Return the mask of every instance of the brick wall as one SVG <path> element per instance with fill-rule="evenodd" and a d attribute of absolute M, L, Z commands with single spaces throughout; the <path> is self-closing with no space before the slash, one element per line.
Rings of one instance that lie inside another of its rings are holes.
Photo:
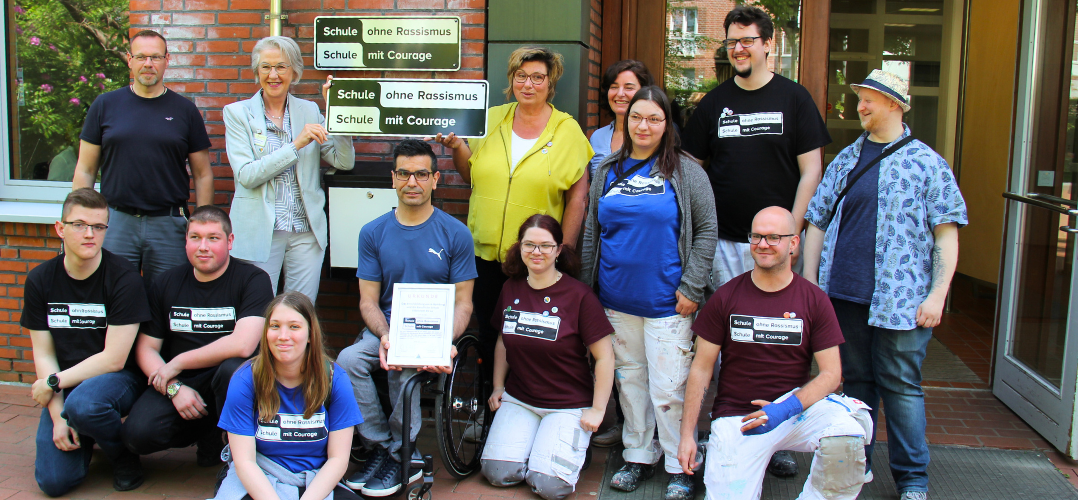
<path fill-rule="evenodd" d="M 305 55 L 303 81 L 294 88 L 294 94 L 315 101 L 324 109 L 319 89 L 327 74 L 342 77 L 433 78 L 486 79 L 486 0 L 283 0 L 283 12 L 290 17 L 283 23 L 282 34 L 296 39 Z M 268 11 L 268 0 L 130 0 L 131 33 L 146 28 L 159 31 L 168 38 L 171 62 L 165 78 L 167 86 L 193 100 L 202 112 L 211 140 L 210 158 L 215 178 L 215 203 L 228 209 L 235 187 L 225 148 L 222 109 L 225 105 L 252 96 L 259 88 L 250 66 L 250 52 L 257 40 L 270 34 L 263 17 Z M 321 15 L 452 15 L 462 17 L 462 70 L 455 72 L 432 72 L 318 71 L 313 69 L 313 19 Z M 50 225 L 0 223 L 0 381 L 30 383 L 34 378 L 30 338 L 18 325 L 22 303 L 22 285 L 29 269 L 56 255 L 60 243 Z M 334 351 L 350 344 L 363 326 L 358 310 L 358 287 L 354 276 L 324 270 L 317 303 L 330 346 Z M 460 218 L 465 217 L 470 189 L 455 171 L 447 151 L 436 146 L 443 181 L 436 193 L 435 205 Z M 601 38 L 601 0 L 592 0 L 588 107 L 585 128 L 589 132 L 598 126 L 597 101 Z M 354 144 L 358 161 L 389 161 L 393 141 L 359 136 Z"/>

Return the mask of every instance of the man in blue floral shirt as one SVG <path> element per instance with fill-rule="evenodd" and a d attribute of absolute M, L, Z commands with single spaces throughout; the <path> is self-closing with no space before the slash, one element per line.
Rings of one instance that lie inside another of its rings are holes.
<path fill-rule="evenodd" d="M 840 153 L 826 170 L 804 217 L 809 223 L 805 246 L 804 277 L 819 284 L 832 300 L 846 342 L 840 348 L 845 393 L 877 408 L 881 398 L 889 416 L 886 420 L 891 471 L 902 500 L 927 499 L 929 453 L 925 437 L 926 422 L 920 370 L 934 326 L 939 324 L 948 288 L 958 260 L 958 228 L 967 224 L 967 209 L 951 170 L 943 158 L 919 140 L 905 140 L 911 133 L 901 118 L 910 109 L 907 82 L 892 74 L 875 69 L 863 83 L 851 85 L 860 98 L 857 110 L 865 133 Z M 875 427 L 877 412 L 871 411 Z M 871 458 L 867 474 L 871 477 Z"/>

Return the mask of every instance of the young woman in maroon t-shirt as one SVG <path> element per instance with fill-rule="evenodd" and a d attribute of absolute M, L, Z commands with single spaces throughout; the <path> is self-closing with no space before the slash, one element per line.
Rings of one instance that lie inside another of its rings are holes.
<path fill-rule="evenodd" d="M 494 369 L 494 391 L 488 402 L 492 410 L 497 410 L 485 446 L 481 462 L 483 474 L 496 486 L 509 486 L 525 481 L 544 499 L 556 500 L 573 493 L 591 436 L 603 420 L 614 377 L 614 355 L 610 336 L 613 330 L 598 299 L 589 287 L 572 277 L 579 270 L 579 259 L 572 250 L 563 251 L 561 226 L 552 216 L 536 214 L 528 218 L 519 229 L 517 242 L 507 252 L 502 271 L 510 278 L 503 287 L 492 323 L 501 332 L 496 345 Z M 588 357 L 589 351 L 594 360 L 594 375 Z"/>

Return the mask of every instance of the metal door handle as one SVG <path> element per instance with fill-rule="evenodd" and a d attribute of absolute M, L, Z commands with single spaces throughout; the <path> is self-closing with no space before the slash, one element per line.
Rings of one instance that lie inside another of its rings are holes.
<path fill-rule="evenodd" d="M 1078 210 L 1065 208 L 1057 204 L 1030 197 L 1008 192 L 1001 193 L 1004 198 L 1005 198 L 1053 211 L 1068 216 L 1078 216 Z"/>
<path fill-rule="evenodd" d="M 1028 193 L 1027 196 L 1031 198 L 1038 199 L 1049 202 L 1059 204 L 1065 205 L 1073 207 L 1078 207 L 1078 201 L 1070 200 L 1050 195 L 1039 193 Z"/>
<path fill-rule="evenodd" d="M 1078 233 L 1078 228 L 1074 228 L 1069 226 L 1062 226 L 1061 225 L 1060 230 L 1067 233 Z"/>

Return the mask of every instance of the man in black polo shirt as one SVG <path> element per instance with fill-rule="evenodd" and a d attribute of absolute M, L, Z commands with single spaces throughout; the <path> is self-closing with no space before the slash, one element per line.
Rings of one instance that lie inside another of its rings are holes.
<path fill-rule="evenodd" d="M 142 455 L 198 442 L 198 464 L 204 467 L 220 463 L 219 454 L 223 445 L 217 423 L 232 374 L 256 349 L 263 331 L 263 313 L 273 296 L 268 275 L 259 268 L 229 256 L 234 237 L 228 215 L 216 206 L 201 206 L 192 211 L 187 231 L 186 250 L 188 261 L 158 276 L 151 287 L 150 304 L 152 319 L 144 324 L 135 347 L 139 366 L 148 377 L 152 390 L 145 391 L 135 404 L 122 430 L 124 444 L 133 452 Z"/>
<path fill-rule="evenodd" d="M 113 464 L 115 489 L 122 491 L 137 488 L 143 481 L 139 458 L 125 449 L 120 439 L 121 419 L 129 411 L 146 384 L 130 353 L 140 324 L 150 316 L 142 280 L 128 262 L 101 247 L 109 221 L 107 200 L 93 189 L 83 188 L 71 192 L 64 201 L 61 221 L 55 222 L 55 230 L 63 242 L 63 253 L 33 269 L 27 277 L 20 325 L 30 330 L 36 372 L 39 378 L 32 386 L 32 397 L 43 406 L 36 438 L 35 478 L 42 491 L 50 496 L 61 496 L 85 480 L 95 441 Z"/>
<path fill-rule="evenodd" d="M 164 36 L 150 30 L 143 30 L 132 37 L 127 58 L 134 79 L 130 86 L 99 95 L 88 110 L 81 135 L 79 155 L 72 184 L 75 189 L 94 186 L 99 170 L 101 174 L 101 191 L 110 202 L 110 232 L 104 243 L 106 249 L 129 260 L 142 272 L 147 284 L 156 276 L 183 261 L 185 220 L 190 180 L 187 169 L 189 161 L 198 206 L 213 204 L 213 179 L 208 152 L 210 143 L 201 114 L 193 102 L 164 87 L 163 76 L 167 69 L 169 56 Z"/>

